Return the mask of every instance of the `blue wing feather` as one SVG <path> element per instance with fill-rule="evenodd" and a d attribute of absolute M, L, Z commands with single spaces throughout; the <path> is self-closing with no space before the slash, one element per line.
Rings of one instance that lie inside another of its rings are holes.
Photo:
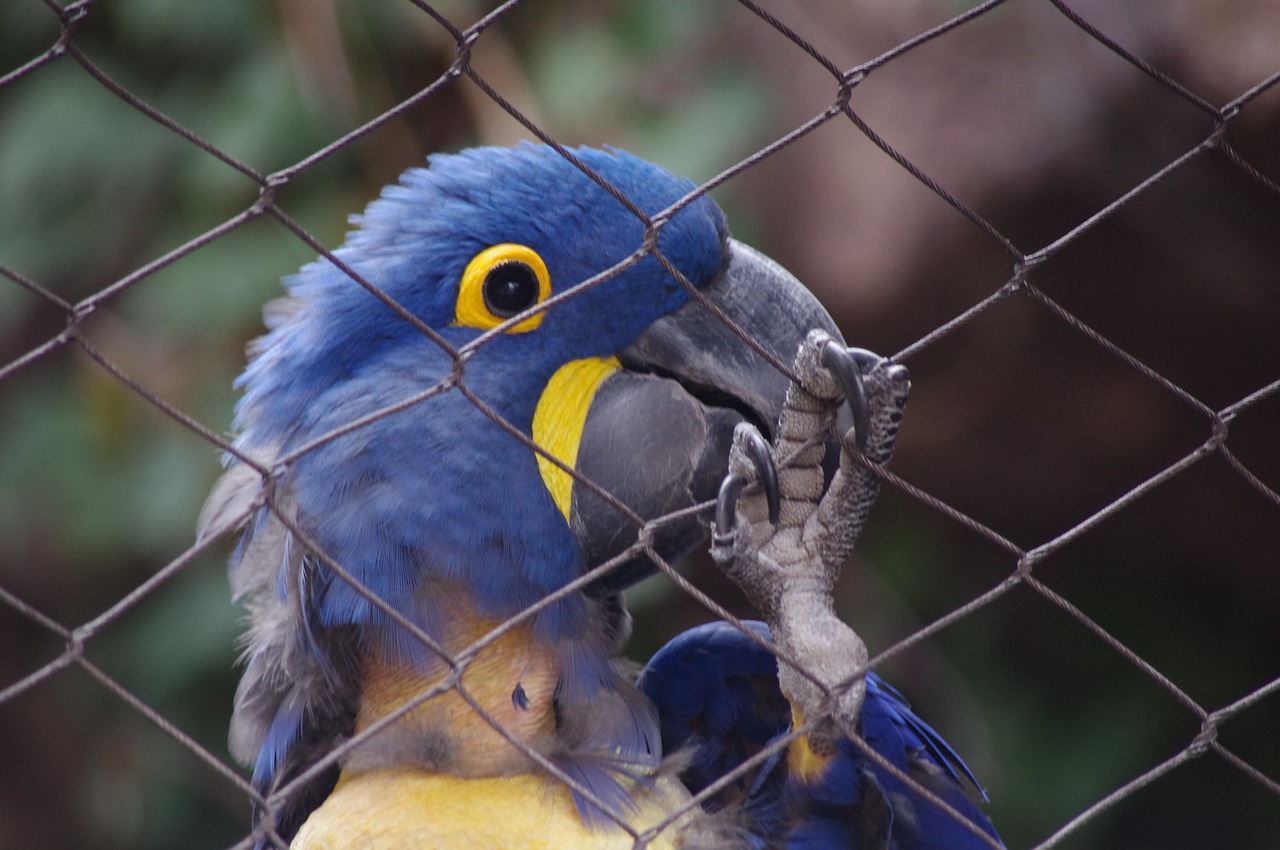
<path fill-rule="evenodd" d="M 691 793 L 698 793 L 764 747 L 773 737 L 786 730 L 790 720 L 790 707 L 777 687 L 775 658 L 770 652 L 754 644 L 730 623 L 712 623 L 681 634 L 653 657 L 636 684 L 657 705 L 664 752 L 684 751 L 690 761 L 681 776 Z M 769 641 L 768 629 L 761 623 L 747 624 L 765 641 Z M 713 806 L 724 804 L 719 794 Z"/>
<path fill-rule="evenodd" d="M 744 824 L 766 847 L 820 850 L 847 848 L 894 850 L 975 850 L 991 845 L 846 740 L 839 743 L 837 754 L 818 780 L 807 782 L 788 774 L 785 753 L 774 755 L 736 784 L 703 802 L 710 811 L 736 804 Z M 688 765 L 681 775 L 694 794 L 790 730 L 790 709 L 776 682 L 776 659 L 770 651 L 728 623 L 712 623 L 681 634 L 654 656 L 637 683 L 658 708 L 664 749 L 687 751 Z M 874 674 L 867 675 L 867 689 L 858 728 L 864 741 L 893 765 L 961 813 L 999 846 L 999 838 L 977 802 L 986 799 L 972 774 L 951 746 L 913 711 L 901 694 Z M 764 623 L 746 623 L 755 636 L 768 642 L 770 633 Z"/>

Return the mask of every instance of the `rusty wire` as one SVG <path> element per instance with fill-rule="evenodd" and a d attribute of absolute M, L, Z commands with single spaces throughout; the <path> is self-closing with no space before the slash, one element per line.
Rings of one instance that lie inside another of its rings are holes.
<path fill-rule="evenodd" d="M 1039 247 L 1030 249 L 983 213 L 983 203 L 932 175 L 861 110 L 860 87 L 917 53 L 1019 3 L 989 1 L 909 37 L 869 61 L 846 67 L 803 34 L 805 22 L 744 0 L 742 7 L 776 38 L 783 39 L 830 78 L 827 99 L 812 115 L 736 161 L 727 161 L 697 193 L 734 185 L 781 152 L 803 144 L 813 133 L 835 127 L 866 140 L 905 175 L 965 219 L 1006 264 L 1007 274 L 974 303 L 964 305 L 913 338 L 899 337 L 895 359 L 911 365 L 1013 302 L 1028 308 L 1154 392 L 1183 408 L 1199 423 L 1200 441 L 1060 529 L 1025 544 L 893 469 L 885 474 L 894 493 L 990 545 L 1006 571 L 970 598 L 881 648 L 871 666 L 889 663 L 993 607 L 1033 595 L 1060 612 L 1139 675 L 1167 693 L 1198 731 L 1185 745 L 1113 786 L 1027 846 L 1045 848 L 1066 845 L 1108 812 L 1125 806 L 1155 782 L 1198 758 L 1216 758 L 1264 792 L 1271 806 L 1280 811 L 1280 778 L 1245 746 L 1223 744 L 1218 733 L 1254 704 L 1274 706 L 1280 667 L 1272 667 L 1255 686 L 1209 704 L 1068 597 L 1041 567 L 1169 483 L 1216 458 L 1280 518 L 1276 484 L 1232 451 L 1231 426 L 1273 399 L 1280 387 L 1280 370 L 1227 398 L 1186 387 L 1065 305 L 1041 285 L 1043 269 L 1069 251 L 1088 250 L 1088 237 L 1206 160 L 1280 203 L 1277 178 L 1236 146 L 1231 132 L 1246 110 L 1280 88 L 1280 69 L 1274 69 L 1225 99 L 1202 93 L 1138 49 L 1129 48 L 1124 33 L 1108 33 L 1071 5 L 1053 0 L 1051 6 L 1080 34 L 1204 117 L 1206 131 L 1098 208 L 1062 226 Z M 435 97 L 450 87 L 470 86 L 496 108 L 589 173 L 549 130 L 521 109 L 486 68 L 473 63 L 474 49 L 509 16 L 538 3 L 506 3 L 467 25 L 455 22 L 456 10 L 413 3 L 452 46 L 453 60 L 434 80 L 376 116 L 347 127 L 328 145 L 267 174 L 260 164 L 243 162 L 147 102 L 80 45 L 79 33 L 103 9 L 93 0 L 63 6 L 44 0 L 58 27 L 52 41 L 13 69 L 0 68 L 0 97 L 53 66 L 77 66 L 86 77 L 177 138 L 233 169 L 257 187 L 256 196 L 226 219 L 73 300 L 0 260 L 0 286 L 18 288 L 63 318 L 63 326 L 17 351 L 0 366 L 0 397 L 24 386 L 17 379 L 70 348 L 92 369 L 215 451 L 237 453 L 226 437 L 110 357 L 87 331 L 101 313 L 165 269 L 254 220 L 276 220 L 281 239 L 296 239 L 341 267 L 398 315 L 443 347 L 449 347 L 416 317 L 358 276 L 288 212 L 281 193 L 332 157 L 413 110 L 432 110 Z M 256 796 L 239 770 L 133 691 L 87 652 L 97 638 L 212 549 L 225 550 L 225 541 L 209 538 L 179 553 L 99 613 L 66 626 L 8 588 L 0 572 L 0 606 L 60 643 L 61 651 L 0 682 L 0 708 L 14 704 L 74 667 L 185 750 L 245 803 Z M 449 351 L 457 364 L 453 376 L 369 420 L 428 403 L 438 394 L 459 391 L 497 420 L 465 383 L 469 350 Z M 674 584 L 710 616 L 734 618 L 733 610 L 667 564 L 659 563 Z M 650 233 L 627 262 L 641 259 L 671 211 L 649 220 L 618 191 L 591 174 L 644 222 Z M 459 673 L 444 684 L 455 687 L 472 654 L 501 631 L 447 661 Z M 260 468 L 266 504 L 279 469 Z M 635 548 L 661 562 L 643 530 Z M 554 601 L 546 599 L 502 629 L 510 629 Z M 517 429 L 498 422 L 533 451 L 542 451 Z M 315 554 L 348 581 L 355 580 L 321 551 Z M 574 782 L 532 751 L 530 755 L 570 785 Z M 589 581 L 590 575 L 557 593 L 557 599 Z M 236 847 L 252 844 L 247 831 Z M 363 589 L 375 605 L 386 605 Z"/>

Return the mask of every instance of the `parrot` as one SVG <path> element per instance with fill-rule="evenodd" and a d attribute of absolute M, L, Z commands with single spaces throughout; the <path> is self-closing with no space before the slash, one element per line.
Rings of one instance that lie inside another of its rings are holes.
<path fill-rule="evenodd" d="M 232 755 L 252 769 L 254 847 L 347 848 L 857 847 L 866 848 L 1001 847 L 976 781 L 953 750 L 868 668 L 866 646 L 832 613 L 831 588 L 870 509 L 901 418 L 909 383 L 906 368 L 845 344 L 835 323 L 804 285 L 767 256 L 731 237 L 723 211 L 691 182 L 619 149 L 524 144 L 431 155 L 354 217 L 346 242 L 284 279 L 285 295 L 264 309 L 267 334 L 250 344 L 230 451 L 198 522 L 199 539 L 238 534 L 230 570 L 232 596 L 247 609 L 243 663 L 228 739 Z M 707 625 L 678 636 L 639 673 L 622 655 L 632 627 L 625 589 L 707 542 L 715 561 L 761 612 L 765 621 Z"/>

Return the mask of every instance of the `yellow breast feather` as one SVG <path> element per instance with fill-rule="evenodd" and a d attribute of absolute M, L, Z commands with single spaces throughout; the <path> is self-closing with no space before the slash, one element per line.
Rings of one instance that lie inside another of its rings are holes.
<path fill-rule="evenodd" d="M 527 850 L 622 850 L 634 847 L 634 837 L 623 828 L 585 827 L 566 787 L 551 778 L 532 773 L 469 779 L 406 768 L 397 770 L 357 773 L 345 772 L 331 796 L 309 817 L 291 844 L 292 850 Z M 631 793 L 637 805 L 635 812 L 622 813 L 631 829 L 640 832 L 663 821 L 669 813 L 689 803 L 689 794 L 677 779 L 663 775 L 654 780 L 651 787 L 636 786 Z M 666 827 L 646 846 L 655 850 L 675 850 L 680 827 L 695 814 L 685 814 Z"/>
<path fill-rule="evenodd" d="M 446 689 L 422 702 L 420 695 L 441 685 L 448 671 L 443 664 L 426 664 L 423 669 L 374 655 L 365 661 L 356 729 L 358 733 L 410 702 L 417 702 L 413 709 L 357 747 L 344 763 L 358 771 L 404 764 L 467 776 L 492 776 L 529 771 L 534 764 L 502 735 L 455 689 Z M 503 729 L 540 753 L 550 752 L 555 740 L 554 692 L 560 675 L 554 648 L 533 638 L 530 626 L 522 626 L 505 633 L 474 655 L 461 677 L 461 688 Z M 449 618 L 451 626 L 443 641 L 448 650 L 458 652 L 489 633 L 499 623 L 477 617 L 459 602 Z"/>

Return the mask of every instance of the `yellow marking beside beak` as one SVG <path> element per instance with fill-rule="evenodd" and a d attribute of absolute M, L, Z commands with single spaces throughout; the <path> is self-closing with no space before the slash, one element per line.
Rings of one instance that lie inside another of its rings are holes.
<path fill-rule="evenodd" d="M 540 398 L 532 422 L 532 438 L 536 444 L 570 468 L 575 468 L 585 420 L 596 391 L 602 382 L 621 367 L 617 357 L 589 358 L 571 361 L 558 369 L 549 381 Z M 535 457 L 544 483 L 567 522 L 570 518 L 573 478 L 540 454 Z"/>

